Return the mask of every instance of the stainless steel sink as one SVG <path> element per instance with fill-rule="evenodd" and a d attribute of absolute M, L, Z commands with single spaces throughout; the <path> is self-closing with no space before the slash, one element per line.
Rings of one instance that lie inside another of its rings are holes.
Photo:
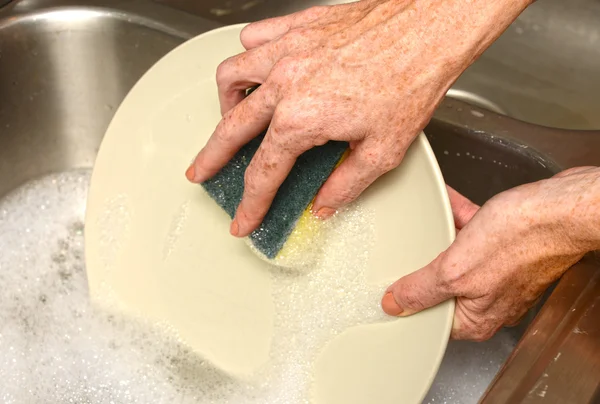
<path fill-rule="evenodd" d="M 81 168 L 91 168 L 105 129 L 122 99 L 135 82 L 155 61 L 186 39 L 225 23 L 248 21 L 306 7 L 308 2 L 254 2 L 218 1 L 194 2 L 187 0 L 135 1 L 103 0 L 79 1 L 51 0 L 15 0 L 0 10 L 0 198 L 19 186 L 47 174 Z M 599 101 L 600 79 L 592 72 L 600 67 L 599 31 L 600 7 L 593 0 L 572 0 L 569 4 L 556 0 L 546 0 L 536 4 L 458 81 L 426 130 L 447 182 L 479 203 L 510 187 L 550 176 L 561 168 L 573 165 L 600 163 L 600 137 L 590 132 L 568 132 L 526 124 L 509 117 L 553 127 L 582 128 L 600 127 Z M 482 343 L 450 342 L 446 357 L 426 402 L 473 403 L 478 401 L 513 350 L 538 311 L 539 306 L 516 328 L 501 330 L 492 340 Z"/>
<path fill-rule="evenodd" d="M 155 62 L 184 39 L 216 27 L 218 24 L 150 2 L 106 1 L 81 2 L 71 1 L 28 1 L 13 1 L 0 10 L 0 92 L 2 99 L 0 106 L 0 195 L 31 179 L 47 173 L 78 167 L 91 167 L 104 132 L 119 103 L 143 73 Z"/>
<path fill-rule="evenodd" d="M 600 106 L 600 99 L 595 95 L 600 88 L 600 79 L 596 73 L 600 67 L 600 33 L 599 28 L 600 6 L 596 0 L 572 0 L 567 2 L 559 0 L 538 1 L 528 8 L 517 20 L 456 83 L 455 88 L 486 98 L 490 102 L 499 106 L 509 115 L 525 121 L 553 127 L 573 129 L 600 129 L 600 118 L 597 113 Z"/>

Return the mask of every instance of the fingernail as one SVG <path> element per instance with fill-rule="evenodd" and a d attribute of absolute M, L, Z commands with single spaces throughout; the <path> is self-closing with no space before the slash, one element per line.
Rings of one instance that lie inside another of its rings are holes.
<path fill-rule="evenodd" d="M 336 212 L 336 210 L 328 207 L 322 207 L 317 211 L 316 216 L 320 219 L 324 220 L 329 218 L 335 214 Z"/>
<path fill-rule="evenodd" d="M 235 217 L 231 224 L 230 229 L 230 234 L 234 236 L 238 236 L 239 232 L 239 226 L 236 218 L 235 220 Z"/>
<path fill-rule="evenodd" d="M 186 178 L 191 182 L 194 182 L 195 176 L 195 169 L 194 164 L 191 164 L 185 173 Z"/>
<path fill-rule="evenodd" d="M 403 313 L 404 310 L 398 305 L 392 293 L 393 292 L 388 292 L 383 296 L 381 304 L 382 308 L 385 313 L 391 316 L 398 316 Z"/>

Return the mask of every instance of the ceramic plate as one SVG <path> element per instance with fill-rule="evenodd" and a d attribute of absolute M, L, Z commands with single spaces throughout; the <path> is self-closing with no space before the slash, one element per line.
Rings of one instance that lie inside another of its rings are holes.
<path fill-rule="evenodd" d="M 91 296 L 99 301 L 118 301 L 122 309 L 170 326 L 194 351 L 228 374 L 247 377 L 266 372 L 273 361 L 290 370 L 291 362 L 302 368 L 310 383 L 299 379 L 288 383 L 307 384 L 312 404 L 356 403 L 420 403 L 429 389 L 444 354 L 450 331 L 454 304 L 452 300 L 410 318 L 394 319 L 381 315 L 378 304 L 385 285 L 431 261 L 453 241 L 454 226 L 442 175 L 425 136 L 421 134 L 412 145 L 402 165 L 380 179 L 355 204 L 362 214 L 349 213 L 356 222 L 358 215 L 369 229 L 335 241 L 339 244 L 327 256 L 330 265 L 352 271 L 356 269 L 343 260 L 363 256 L 364 273 L 338 276 L 340 285 L 333 285 L 330 272 L 312 272 L 288 275 L 256 258 L 244 242 L 228 235 L 229 218 L 198 186 L 187 182 L 184 173 L 192 158 L 208 139 L 220 118 L 215 73 L 219 62 L 244 50 L 239 42 L 240 24 L 205 33 L 179 46 L 154 65 L 131 90 L 119 108 L 106 133 L 94 168 L 86 215 L 86 260 Z M 366 303 L 362 324 L 353 323 L 361 314 L 356 307 Z M 295 329 L 287 328 L 285 321 L 295 324 Z M 343 223 L 344 213 L 336 219 Z M 348 234 L 358 228 L 350 226 Z"/>

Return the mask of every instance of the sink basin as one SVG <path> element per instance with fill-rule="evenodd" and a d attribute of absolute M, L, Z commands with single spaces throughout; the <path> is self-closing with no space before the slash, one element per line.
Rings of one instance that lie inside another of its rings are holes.
<path fill-rule="evenodd" d="M 0 106 L 0 209 L 4 197 L 19 187 L 53 173 L 90 171 L 104 132 L 119 103 L 136 81 L 155 61 L 186 39 L 216 27 L 221 23 L 247 20 L 243 10 L 259 10 L 261 3 L 248 3 L 237 11 L 225 11 L 192 2 L 171 1 L 180 8 L 196 8 L 197 16 L 151 1 L 124 2 L 115 0 L 71 1 L 15 0 L 0 10 L 0 92 L 3 96 Z M 514 42 L 524 41 L 528 34 L 541 40 L 538 51 L 550 58 L 551 48 L 543 41 L 554 21 L 538 22 L 538 29 L 526 22 L 561 11 L 560 1 L 546 0 L 535 5 L 487 56 L 462 77 L 449 97 L 470 101 L 472 106 L 448 97 L 425 130 L 448 183 L 480 205 L 496 193 L 517 185 L 549 177 L 564 166 L 596 161 L 597 154 L 584 154 L 600 144 L 584 133 L 567 136 L 561 131 L 531 126 L 506 118 L 502 114 L 551 126 L 587 128 L 600 125 L 599 117 L 593 112 L 594 77 L 574 80 L 567 89 L 560 80 L 552 82 L 551 71 L 542 71 L 531 61 L 515 65 L 498 56 Z M 485 343 L 452 342 L 426 402 L 475 403 L 480 399 L 538 311 L 539 306 L 517 327 L 503 330 Z M 557 139 L 567 145 L 577 136 L 585 136 L 586 147 L 579 154 L 565 147 L 549 148 L 546 139 Z M 522 84 L 529 82 L 534 89 L 547 82 L 558 84 L 543 95 Z M 82 199 L 68 219 L 81 224 L 83 218 Z M 587 62 L 568 73 L 576 77 L 582 69 L 593 69 L 593 59 Z M 0 266 L 0 280 L 4 271 L 16 270 L 19 257 L 15 257 L 14 265 Z M 54 254 L 41 246 L 34 251 L 41 256 Z M 6 211 L 0 217 L 0 231 L 3 217 L 9 217 L 11 212 Z M 82 174 L 77 181 L 87 181 L 88 175 Z M 591 1 L 578 1 L 591 7 Z M 545 104 L 535 104 L 543 97 Z M 568 98 L 561 91 L 569 92 Z"/>
<path fill-rule="evenodd" d="M 157 60 L 187 38 L 218 26 L 218 24 L 149 2 L 142 5 L 126 4 L 117 9 L 110 6 L 123 2 L 113 1 L 96 1 L 85 7 L 78 7 L 83 2 L 63 1 L 15 1 L 0 10 L 0 92 L 2 99 L 0 106 L 0 196 L 26 181 L 44 174 L 78 167 L 91 167 L 104 132 L 120 102 L 142 74 Z"/>
<path fill-rule="evenodd" d="M 598 28 L 600 9 L 598 2 L 591 0 L 575 0 L 567 2 L 559 0 L 536 1 L 507 30 L 461 77 L 454 87 L 468 93 L 475 94 L 500 107 L 510 116 L 529 122 L 552 127 L 571 129 L 600 129 L 600 118 L 597 113 L 600 101 L 596 95 L 600 87 L 600 79 L 596 73 L 600 67 L 600 32 Z"/>

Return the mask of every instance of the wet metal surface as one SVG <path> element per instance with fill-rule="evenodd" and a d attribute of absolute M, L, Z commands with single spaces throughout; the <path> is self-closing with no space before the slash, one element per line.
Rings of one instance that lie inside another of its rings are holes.
<path fill-rule="evenodd" d="M 248 21 L 307 7 L 311 2 L 280 2 L 268 0 L 253 2 L 192 2 L 188 0 L 134 1 L 99 1 L 17 0 L 0 10 L 0 197 L 20 185 L 49 173 L 91 167 L 104 132 L 118 105 L 136 80 L 158 59 L 186 39 L 225 23 Z M 600 66 L 600 48 L 595 41 L 600 10 L 596 1 L 572 0 L 569 7 L 556 0 L 545 0 L 534 5 L 507 32 L 458 82 L 449 95 L 470 104 L 447 98 L 426 130 L 447 182 L 480 204 L 495 194 L 516 185 L 548 177 L 561 168 L 583 164 L 600 164 L 600 136 L 597 132 L 565 131 L 526 124 L 490 111 L 549 126 L 575 128 L 600 128 L 599 102 L 600 76 L 591 72 Z M 476 403 L 512 351 L 535 315 L 534 310 L 521 326 L 503 330 L 486 343 L 451 342 L 439 373 L 426 402 Z M 169 7 L 164 2 L 195 13 L 191 14 Z M 557 24 L 559 17 L 568 25 Z"/>

